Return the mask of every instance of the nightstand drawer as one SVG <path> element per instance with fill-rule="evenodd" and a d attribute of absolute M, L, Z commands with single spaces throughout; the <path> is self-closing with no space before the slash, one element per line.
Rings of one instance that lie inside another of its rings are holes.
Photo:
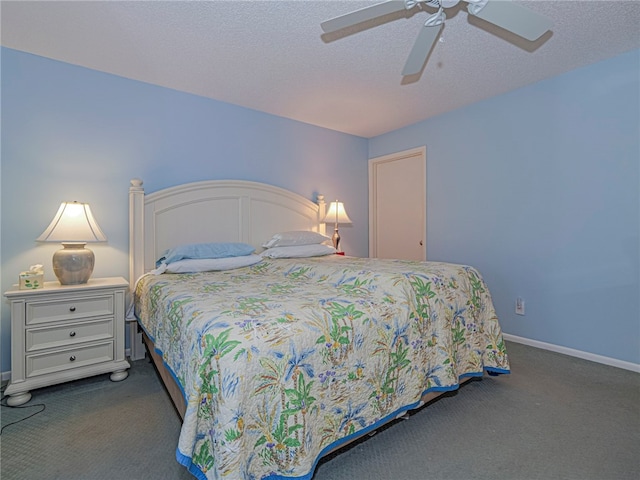
<path fill-rule="evenodd" d="M 56 300 L 37 302 L 28 302 L 26 308 L 26 325 L 60 321 L 68 321 L 77 318 L 84 318 L 111 315 L 114 313 L 114 300 L 113 295 L 72 298 L 61 300 Z"/>
<path fill-rule="evenodd" d="M 43 375 L 70 369 L 74 369 L 99 363 L 112 361 L 114 357 L 113 352 L 113 342 L 106 342 L 106 343 L 84 346 L 46 354 L 34 355 L 27 355 L 26 360 L 26 374 L 27 378 L 32 376 Z"/>
<path fill-rule="evenodd" d="M 33 328 L 26 331 L 26 351 L 30 352 L 49 348 L 69 346 L 79 343 L 92 341 L 107 340 L 113 338 L 114 333 L 113 324 L 113 317 L 94 321 L 50 327 Z"/>

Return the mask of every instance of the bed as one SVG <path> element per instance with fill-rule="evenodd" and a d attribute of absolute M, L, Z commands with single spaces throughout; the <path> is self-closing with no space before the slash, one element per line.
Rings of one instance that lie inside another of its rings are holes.
<path fill-rule="evenodd" d="M 248 181 L 202 181 L 175 187 L 145 195 L 140 180 L 133 180 L 130 189 L 130 275 L 136 318 L 130 329 L 132 359 L 143 357 L 145 344 L 183 421 L 176 457 L 195 477 L 203 479 L 310 479 L 321 457 L 419 407 L 441 393 L 457 389 L 467 379 L 509 372 L 509 363 L 501 331 L 488 288 L 476 268 L 445 263 L 354 258 L 325 253 L 291 258 L 287 253 L 275 255 L 280 245 L 267 249 L 267 254 L 241 267 L 224 270 L 159 274 L 157 260 L 190 244 L 248 245 L 260 253 L 266 241 L 284 232 L 325 232 L 323 196 L 318 194 L 315 202 L 280 188 Z"/>

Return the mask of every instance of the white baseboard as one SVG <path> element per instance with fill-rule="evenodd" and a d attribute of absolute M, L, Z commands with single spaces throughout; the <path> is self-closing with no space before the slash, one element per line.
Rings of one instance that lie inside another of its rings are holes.
<path fill-rule="evenodd" d="M 505 340 L 523 344 L 546 350 L 552 351 L 563 354 L 615 367 L 640 373 L 640 364 L 637 364 L 599 355 L 552 344 L 517 336 L 504 333 L 503 336 Z"/>

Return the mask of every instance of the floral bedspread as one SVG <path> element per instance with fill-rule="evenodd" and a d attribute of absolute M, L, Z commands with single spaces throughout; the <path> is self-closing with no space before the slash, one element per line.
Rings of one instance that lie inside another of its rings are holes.
<path fill-rule="evenodd" d="M 460 265 L 332 256 L 319 258 L 264 260 L 254 266 L 223 272 L 143 276 L 136 290 L 136 310 L 138 318 L 182 388 L 188 404 L 177 449 L 177 460 L 199 479 L 310 479 L 319 457 L 364 432 L 370 431 L 397 415 L 416 406 L 424 392 L 454 390 L 463 376 L 480 376 L 484 372 L 509 373 L 509 364 L 501 331 L 487 286 L 475 268 Z"/>

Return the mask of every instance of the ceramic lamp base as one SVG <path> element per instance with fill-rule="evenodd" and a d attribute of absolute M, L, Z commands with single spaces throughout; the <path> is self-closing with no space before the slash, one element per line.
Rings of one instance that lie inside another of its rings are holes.
<path fill-rule="evenodd" d="M 339 246 L 341 238 L 339 234 L 338 228 L 336 224 L 334 231 L 334 233 L 332 236 L 332 241 L 333 245 L 336 250 L 337 253 L 341 252 L 340 251 Z"/>
<path fill-rule="evenodd" d="M 87 283 L 93 271 L 95 261 L 95 257 L 93 252 L 85 247 L 86 243 L 63 243 L 64 248 L 54 253 L 53 260 L 53 270 L 61 285 L 70 285 L 83 284 Z"/>

